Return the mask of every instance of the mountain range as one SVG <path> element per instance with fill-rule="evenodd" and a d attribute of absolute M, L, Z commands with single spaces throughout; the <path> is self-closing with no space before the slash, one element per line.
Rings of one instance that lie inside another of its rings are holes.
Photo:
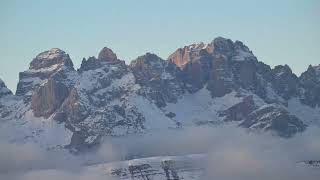
<path fill-rule="evenodd" d="M 46 149 L 57 149 L 66 148 L 75 153 L 89 150 L 100 144 L 104 137 L 128 136 L 132 134 L 147 134 L 166 129 L 181 129 L 194 126 L 218 126 L 222 124 L 229 124 L 256 132 L 265 131 L 284 138 L 289 138 L 306 130 L 309 125 L 320 125 L 320 66 L 311 66 L 299 76 L 295 75 L 288 65 L 279 65 L 272 68 L 268 65 L 259 61 L 250 49 L 240 41 L 233 41 L 229 39 L 218 37 L 208 44 L 202 43 L 191 44 L 178 49 L 165 60 L 150 52 L 140 56 L 129 64 L 119 58 L 111 49 L 104 47 L 96 57 L 83 58 L 80 69 L 75 69 L 72 61 L 67 53 L 60 49 L 54 48 L 39 54 L 31 62 L 29 68 L 19 74 L 19 81 L 14 95 L 0 79 L 0 110 L 1 126 L 9 130 L 8 139 L 12 142 L 34 142 Z"/>

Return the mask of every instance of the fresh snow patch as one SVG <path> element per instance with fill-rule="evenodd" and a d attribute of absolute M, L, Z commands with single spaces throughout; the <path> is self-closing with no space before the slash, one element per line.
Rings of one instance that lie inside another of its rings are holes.
<path fill-rule="evenodd" d="M 47 73 L 55 71 L 56 71 L 62 66 L 59 64 L 56 64 L 52 65 L 48 67 L 37 69 L 31 69 L 27 70 L 27 72 L 34 73 L 39 73 L 39 72 L 43 73 Z"/>
<path fill-rule="evenodd" d="M 51 60 L 57 58 L 62 54 L 64 54 L 64 52 L 58 48 L 53 48 L 49 50 L 39 54 L 36 58 L 40 59 Z"/>
<path fill-rule="evenodd" d="M 194 125 L 194 123 L 206 121 L 214 122 L 218 122 L 222 120 L 217 113 L 223 110 L 225 110 L 238 103 L 242 101 L 242 97 L 236 97 L 236 92 L 232 92 L 222 97 L 216 98 L 212 98 L 209 91 L 205 88 L 204 88 L 193 94 L 188 93 L 183 96 L 176 104 L 172 103 L 168 103 L 166 107 L 164 108 L 166 112 L 172 112 L 177 115 L 173 119 L 185 125 Z"/>
<path fill-rule="evenodd" d="M 143 97 L 141 96 L 135 95 L 131 97 L 130 96 L 129 102 L 136 106 L 143 115 L 145 116 L 146 120 L 145 124 L 146 128 L 147 129 L 151 131 L 158 129 L 166 129 L 171 127 L 172 128 L 176 127 L 176 123 L 172 120 L 169 118 L 165 116 L 164 112 L 159 109 L 155 104 L 150 102 L 150 101 Z"/>

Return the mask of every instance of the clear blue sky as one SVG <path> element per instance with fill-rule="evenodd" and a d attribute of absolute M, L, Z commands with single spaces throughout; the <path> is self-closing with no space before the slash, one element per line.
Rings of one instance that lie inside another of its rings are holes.
<path fill-rule="evenodd" d="M 254 0 L 151 0 L 103 0 L 99 1 L 65 0 L 32 0 L 28 1 L 8 0 L 0 0 L 0 76 L 12 90 L 15 90 L 19 72 L 27 69 L 30 62 L 38 53 L 53 47 L 58 47 L 69 53 L 77 69 L 83 57 L 96 56 L 100 49 L 105 46 L 112 48 L 120 58 L 129 61 L 147 52 L 153 52 L 164 58 L 179 47 L 195 42 L 209 42 L 217 36 L 222 36 L 236 40 L 241 40 L 251 48 L 258 59 L 272 66 L 279 64 L 289 64 L 298 75 L 305 70 L 309 64 L 320 64 L 320 0 L 266 0 L 262 1 Z"/>

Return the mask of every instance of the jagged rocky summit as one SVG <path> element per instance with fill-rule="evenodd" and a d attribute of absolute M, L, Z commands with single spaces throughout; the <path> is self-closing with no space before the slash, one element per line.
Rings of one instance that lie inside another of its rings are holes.
<path fill-rule="evenodd" d="M 128 65 L 123 61 L 119 59 L 111 49 L 104 47 L 97 57 L 84 58 L 79 69 L 75 70 L 72 62 L 68 54 L 61 50 L 56 48 L 41 53 L 32 60 L 29 69 L 19 74 L 19 82 L 14 96 L 0 80 L 0 108 L 1 126 L 14 129 L 17 135 L 10 137 L 12 141 L 34 141 L 49 149 L 66 147 L 74 151 L 87 150 L 98 144 L 104 136 L 125 136 L 130 134 L 151 133 L 159 130 L 185 127 L 190 126 L 214 126 L 218 124 L 230 123 L 243 128 L 248 128 L 255 131 L 267 131 L 283 137 L 290 137 L 297 133 L 304 131 L 308 125 L 320 123 L 320 66 L 311 66 L 299 77 L 295 75 L 287 65 L 280 65 L 273 68 L 259 61 L 246 45 L 241 42 L 219 37 L 207 44 L 202 43 L 186 46 L 175 51 L 165 60 L 152 53 L 147 53 L 134 60 Z M 52 134 L 56 135 L 52 140 L 47 137 Z"/>

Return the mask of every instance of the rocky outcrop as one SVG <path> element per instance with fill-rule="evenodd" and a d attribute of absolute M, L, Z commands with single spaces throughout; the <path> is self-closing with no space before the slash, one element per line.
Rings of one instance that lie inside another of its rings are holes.
<path fill-rule="evenodd" d="M 100 52 L 98 56 L 99 61 L 100 60 L 113 61 L 117 60 L 117 57 L 115 53 L 110 49 L 106 47 L 104 47 Z"/>
<path fill-rule="evenodd" d="M 305 130 L 306 126 L 303 122 L 296 117 L 292 115 L 284 108 L 279 105 L 275 104 L 269 104 L 260 107 L 256 110 L 249 114 L 245 119 L 240 125 L 241 126 L 247 128 L 262 130 L 268 131 L 272 131 L 276 133 L 280 136 L 286 137 L 290 137 L 298 132 L 301 132 Z"/>
<path fill-rule="evenodd" d="M 298 77 L 294 74 L 292 72 L 289 66 L 287 65 L 281 66 L 283 65 L 278 65 L 272 70 L 275 78 L 274 79 L 273 84 L 275 89 L 277 93 L 285 99 L 289 99 L 289 98 L 294 96 L 297 95 L 298 83 Z"/>
<path fill-rule="evenodd" d="M 27 71 L 20 73 L 20 78 L 17 91 L 17 96 L 23 96 L 26 104 L 31 104 L 31 108 L 33 112 L 35 117 L 43 117 L 47 118 L 53 114 L 61 105 L 68 95 L 70 90 L 74 84 L 77 78 L 77 74 L 73 67 L 73 64 L 68 54 L 61 50 L 56 48 L 41 53 L 30 63 L 30 67 Z"/>
<path fill-rule="evenodd" d="M 177 66 L 181 68 L 183 80 L 190 92 L 195 92 L 204 87 L 205 83 L 209 85 L 206 87 L 210 90 L 213 97 L 221 97 L 229 93 L 233 90 L 241 87 L 247 89 L 258 89 L 257 70 L 257 65 L 258 63 L 256 58 L 249 49 L 249 48 L 239 41 L 234 42 L 229 39 L 218 37 L 205 46 L 203 43 L 195 44 L 179 49 L 168 58 L 170 62 L 176 63 Z"/>
<path fill-rule="evenodd" d="M 105 59 L 96 59 L 95 57 L 91 57 L 86 60 L 84 59 L 78 72 L 78 80 L 71 90 L 69 95 L 58 110 L 56 112 L 54 119 L 60 122 L 64 122 L 66 125 L 73 133 L 70 145 L 67 147 L 74 150 L 84 150 L 92 147 L 98 144 L 103 136 L 115 136 L 124 135 L 132 133 L 139 133 L 143 132 L 144 128 L 145 117 L 141 113 L 135 105 L 130 103 L 128 99 L 132 96 L 136 88 L 135 79 L 125 62 L 118 59 L 112 61 Z"/>
<path fill-rule="evenodd" d="M 67 87 L 71 87 L 73 84 L 76 77 L 76 72 L 73 67 L 73 64 L 68 54 L 61 50 L 56 48 L 43 52 L 36 56 L 32 61 L 28 70 L 20 73 L 19 76 L 19 82 L 17 88 L 16 95 L 24 97 L 24 102 L 27 104 L 31 102 L 36 103 L 35 99 L 40 100 L 42 98 L 36 98 L 37 94 L 40 95 L 43 93 L 43 86 L 47 86 L 50 79 L 56 81 L 60 81 L 61 83 L 65 83 Z M 42 90 L 38 90 L 42 85 Z M 53 102 L 47 102 L 51 104 Z"/>
<path fill-rule="evenodd" d="M 212 51 L 211 47 L 208 46 L 201 42 L 202 43 L 196 44 L 192 44 L 188 46 L 186 46 L 177 50 L 172 54 L 168 57 L 169 61 L 177 65 L 178 67 L 183 68 L 187 63 L 191 62 L 199 57 L 200 55 L 208 53 L 212 53 Z"/>
<path fill-rule="evenodd" d="M 130 67 L 135 77 L 137 83 L 142 87 L 138 93 L 146 97 L 150 100 L 154 102 L 158 107 L 162 107 L 166 106 L 166 103 L 176 103 L 178 99 L 184 92 L 183 85 L 178 77 L 177 77 L 179 72 L 178 68 L 173 64 L 162 59 L 154 54 L 148 53 L 146 55 L 138 57 L 137 59 L 131 62 Z"/>
<path fill-rule="evenodd" d="M 300 77 L 299 76 L 300 92 L 300 98 L 303 103 L 308 105 L 312 107 L 320 106 L 320 65 L 316 66 L 312 66 L 310 65 L 307 70 L 306 72 L 302 73 Z"/>
<path fill-rule="evenodd" d="M 219 113 L 220 116 L 225 117 L 224 121 L 240 121 L 247 117 L 252 111 L 256 109 L 256 106 L 253 100 L 253 96 L 249 96 L 244 98 L 243 99 L 240 103 L 238 103 L 227 109 L 222 112 Z"/>
<path fill-rule="evenodd" d="M 12 93 L 6 86 L 4 82 L 0 79 L 0 98 L 1 98 L 8 95 L 12 95 Z"/>
<path fill-rule="evenodd" d="M 210 78 L 207 86 L 208 90 L 210 90 L 212 97 L 221 97 L 231 92 L 235 87 L 235 86 L 233 82 L 233 77 L 232 70 L 229 63 L 227 58 L 224 56 L 216 56 L 212 62 L 212 69 L 210 73 Z"/>
<path fill-rule="evenodd" d="M 94 70 L 100 68 L 106 64 L 112 64 L 112 63 L 116 64 L 120 63 L 125 64 L 124 61 L 120 61 L 117 57 L 115 53 L 110 49 L 106 47 L 104 47 L 100 52 L 98 56 L 98 58 L 92 57 L 87 58 L 89 59 L 83 58 L 81 66 L 79 70 L 77 71 L 81 72 L 90 70 Z"/>
<path fill-rule="evenodd" d="M 58 109 L 69 94 L 69 89 L 63 83 L 55 81 L 54 79 L 49 79 L 49 80 L 38 88 L 33 94 L 31 102 L 31 107 L 33 110 L 33 112 L 36 117 L 40 117 L 42 116 L 46 118 L 47 118 Z"/>
<path fill-rule="evenodd" d="M 65 66 L 73 68 L 73 64 L 68 54 L 67 54 L 63 51 L 60 49 L 56 48 L 52 48 L 52 49 L 43 52 L 36 56 L 36 58 L 34 58 L 30 64 L 30 70 L 38 70 L 51 67 L 55 65 L 56 66 Z"/>

